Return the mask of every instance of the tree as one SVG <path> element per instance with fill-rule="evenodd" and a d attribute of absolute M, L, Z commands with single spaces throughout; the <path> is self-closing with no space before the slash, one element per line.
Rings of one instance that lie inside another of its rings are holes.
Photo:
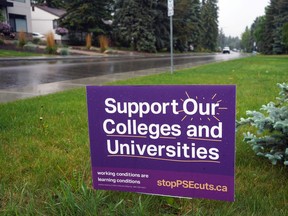
<path fill-rule="evenodd" d="M 259 18 L 258 16 L 252 25 L 251 29 L 252 29 L 253 38 L 256 43 L 257 47 L 257 51 L 262 52 L 263 52 L 265 44 L 264 39 L 264 33 L 266 18 L 265 16 L 260 16 Z"/>
<path fill-rule="evenodd" d="M 227 46 L 226 37 L 222 28 L 219 30 L 218 37 L 218 46 L 222 48 L 225 48 L 223 47 Z"/>
<path fill-rule="evenodd" d="M 34 4 L 45 4 L 49 7 L 56 8 L 65 8 L 67 3 L 69 2 L 66 0 L 32 0 L 31 3 Z"/>
<path fill-rule="evenodd" d="M 104 22 L 108 20 L 111 20 L 112 16 L 112 8 L 114 1 L 112 0 L 104 0 L 106 1 L 98 0 L 70 0 L 67 9 L 67 14 L 60 18 L 60 26 L 65 27 L 69 30 L 70 34 L 74 32 L 87 33 L 92 31 L 95 40 L 99 35 L 105 34 L 109 34 L 110 30 L 110 26 Z"/>
<path fill-rule="evenodd" d="M 182 0 L 180 1 L 176 1 L 175 4 L 175 14 L 173 18 L 174 22 L 173 21 L 174 29 L 174 39 L 176 47 L 175 48 L 180 51 L 182 52 L 188 49 L 188 43 L 192 35 L 192 30 L 193 26 L 192 19 L 192 11 L 193 7 L 192 2 L 191 0 Z"/>
<path fill-rule="evenodd" d="M 167 0 L 158 0 L 155 6 L 155 12 L 154 10 L 155 15 L 153 25 L 154 32 L 156 41 L 155 44 L 157 50 L 159 51 L 165 49 L 165 48 L 168 49 L 170 45 L 170 36 L 169 38 L 170 32 L 170 25 L 169 18 L 167 15 Z"/>
<path fill-rule="evenodd" d="M 255 127 L 257 130 L 257 134 L 253 134 L 253 132 L 248 132 L 244 134 L 244 141 L 250 144 L 257 155 L 260 156 L 265 157 L 271 161 L 274 166 L 279 162 L 281 162 L 286 166 L 288 166 L 288 144 L 287 140 L 288 136 L 288 85 L 285 83 L 277 85 L 281 89 L 278 97 L 276 98 L 278 102 L 271 102 L 266 105 L 262 105 L 261 111 L 248 111 L 246 112 L 249 117 L 245 119 L 241 117 L 241 120 L 236 122 L 237 123 L 237 127 L 245 125 L 249 125 Z"/>
<path fill-rule="evenodd" d="M 0 11 L 0 22 L 4 22 L 5 20 L 5 18 L 2 11 Z"/>
<path fill-rule="evenodd" d="M 247 26 L 244 33 L 242 33 L 241 38 L 241 49 L 242 49 L 246 52 L 252 52 L 253 48 L 253 45 L 251 41 L 251 31 L 248 26 Z"/>
<path fill-rule="evenodd" d="M 140 0 L 136 1 L 128 0 L 117 0 L 115 6 L 115 12 L 113 30 L 114 39 L 118 41 L 121 45 L 130 46 L 137 50 L 156 51 L 154 50 L 170 49 L 170 31 L 169 18 L 167 12 L 167 0 Z M 200 4 L 199 0 L 175 0 L 175 13 L 173 17 L 173 25 L 174 47 L 176 50 L 183 51 L 187 50 L 188 46 L 191 45 L 196 48 L 199 46 L 201 37 L 201 25 Z"/>
<path fill-rule="evenodd" d="M 274 34 L 275 41 L 274 42 L 273 49 L 274 53 L 278 54 L 282 54 L 287 52 L 285 50 L 286 48 L 283 36 L 284 25 L 287 23 L 288 23 L 288 0 L 278 0 L 277 5 L 278 14 L 275 14 L 275 26 L 276 28 Z"/>
<path fill-rule="evenodd" d="M 174 23 L 174 39 L 176 42 L 176 46 L 175 48 L 180 51 L 182 51 L 187 50 L 189 45 L 192 45 L 197 50 L 199 45 L 200 47 L 201 37 L 201 8 L 199 0 L 180 0 L 175 2 L 175 16 L 173 17 Z"/>
<path fill-rule="evenodd" d="M 218 30 L 218 11 L 217 0 L 202 0 L 201 18 L 203 30 L 202 37 L 202 44 L 203 48 L 208 50 L 215 51 L 217 46 Z"/>
<path fill-rule="evenodd" d="M 285 46 L 286 50 L 287 53 L 288 47 L 288 22 L 284 24 L 283 27 L 283 42 Z"/>
<path fill-rule="evenodd" d="M 288 0 L 271 0 L 269 5 L 267 7 L 265 12 L 265 16 L 258 18 L 254 22 L 251 27 L 252 34 L 251 35 L 252 39 L 256 39 L 258 46 L 259 50 L 265 54 L 282 54 L 287 52 L 287 48 L 285 45 L 285 33 L 283 33 L 285 30 L 285 25 L 288 21 Z"/>
<path fill-rule="evenodd" d="M 267 54 L 271 54 L 273 53 L 273 49 L 274 37 L 273 39 L 274 23 L 275 15 L 277 12 L 276 5 L 276 1 L 278 0 L 271 0 L 270 5 L 267 6 L 265 16 L 265 22 L 263 32 L 263 39 L 265 42 L 265 44 L 263 46 L 263 53 Z"/>
<path fill-rule="evenodd" d="M 201 33 L 202 29 L 201 12 L 201 5 L 199 0 L 192 0 L 191 17 L 192 30 L 192 34 L 190 40 L 190 44 L 192 44 L 195 50 L 196 50 L 200 49 L 201 45 Z"/>
<path fill-rule="evenodd" d="M 135 50 L 141 51 L 156 52 L 156 40 L 154 31 L 153 26 L 156 15 L 155 6 L 155 0 L 140 0 L 136 1 L 132 0 L 118 0 L 115 5 L 115 12 L 113 26 L 114 33 L 114 38 L 118 39 L 123 44 L 127 46 L 131 46 Z"/>

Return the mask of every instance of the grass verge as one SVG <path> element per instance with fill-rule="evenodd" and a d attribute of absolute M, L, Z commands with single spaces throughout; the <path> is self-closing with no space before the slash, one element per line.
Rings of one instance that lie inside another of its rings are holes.
<path fill-rule="evenodd" d="M 89 146 L 87 126 L 87 115 L 85 89 L 79 89 L 31 99 L 0 105 L 0 215 L 7 215 L 146 215 L 262 215 L 288 215 L 287 193 L 288 189 L 287 180 L 288 175 L 287 169 L 282 166 L 272 166 L 268 160 L 255 156 L 249 146 L 242 141 L 242 135 L 244 128 L 238 131 L 236 141 L 237 148 L 236 173 L 236 202 L 232 203 L 198 199 L 188 199 L 172 198 L 126 193 L 99 191 L 92 190 L 91 184 Z M 116 82 L 110 85 L 129 85 L 190 84 L 237 84 L 237 119 L 245 115 L 245 111 L 257 109 L 268 102 L 273 101 L 278 93 L 276 83 L 288 82 L 287 77 L 288 57 L 264 56 L 248 58 L 206 65 L 195 68 L 178 71 L 173 75 L 168 73 Z"/>
<path fill-rule="evenodd" d="M 38 54 L 30 52 L 17 51 L 11 50 L 0 50 L 0 58 L 17 57 L 24 57 L 37 56 L 41 56 L 41 54 Z"/>

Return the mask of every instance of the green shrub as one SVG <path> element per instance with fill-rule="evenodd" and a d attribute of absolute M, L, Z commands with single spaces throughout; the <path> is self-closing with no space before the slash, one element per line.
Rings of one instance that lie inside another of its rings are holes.
<path fill-rule="evenodd" d="M 37 44 L 39 44 L 41 40 L 39 39 L 41 38 L 33 38 L 32 43 Z"/>
<path fill-rule="evenodd" d="M 65 56 L 69 55 L 69 51 L 68 48 L 61 48 L 60 51 L 59 51 L 61 56 Z"/>
<path fill-rule="evenodd" d="M 34 44 L 30 42 L 29 42 L 23 46 L 24 50 L 31 51 L 35 52 L 37 49 L 38 48 L 37 45 Z"/>
<path fill-rule="evenodd" d="M 250 144 L 255 152 L 258 156 L 262 156 L 268 158 L 274 166 L 278 162 L 282 162 L 288 167 L 288 84 L 284 83 L 282 84 L 278 84 L 278 86 L 281 90 L 279 94 L 281 96 L 277 98 L 276 97 L 277 103 L 271 102 L 266 105 L 262 105 L 261 112 L 253 111 L 247 111 L 248 118 L 237 121 L 237 126 L 246 125 L 250 125 L 257 128 L 257 135 L 250 132 L 244 133 L 244 141 Z"/>
<path fill-rule="evenodd" d="M 18 46 L 18 41 L 16 40 L 14 40 L 10 43 L 13 44 L 14 46 Z"/>

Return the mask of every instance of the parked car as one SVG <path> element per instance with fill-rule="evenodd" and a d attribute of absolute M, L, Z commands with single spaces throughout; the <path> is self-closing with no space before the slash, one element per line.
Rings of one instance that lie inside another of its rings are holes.
<path fill-rule="evenodd" d="M 36 38 L 44 40 L 45 38 L 46 37 L 42 34 L 37 32 L 33 32 L 32 35 L 32 37 L 36 39 Z"/>
<path fill-rule="evenodd" d="M 230 48 L 228 47 L 224 47 L 222 51 L 223 54 L 227 54 L 225 53 L 230 54 Z"/>

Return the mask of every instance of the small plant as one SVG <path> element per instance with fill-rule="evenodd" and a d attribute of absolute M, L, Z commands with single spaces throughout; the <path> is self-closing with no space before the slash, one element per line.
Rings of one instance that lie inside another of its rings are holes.
<path fill-rule="evenodd" d="M 49 32 L 46 37 L 46 50 L 48 53 L 49 54 L 56 54 L 57 52 L 57 48 L 56 46 L 53 32 Z"/>
<path fill-rule="evenodd" d="M 86 36 L 86 47 L 89 51 L 92 46 L 92 38 L 91 33 L 88 33 Z"/>
<path fill-rule="evenodd" d="M 32 43 L 37 44 L 41 43 L 40 42 L 40 38 L 33 38 L 32 41 Z"/>
<path fill-rule="evenodd" d="M 26 41 L 26 33 L 22 31 L 18 33 L 18 46 L 23 48 L 26 43 L 27 39 Z"/>
<path fill-rule="evenodd" d="M 100 49 L 101 52 L 105 52 L 109 47 L 109 40 L 106 36 L 102 35 L 97 39 L 99 39 Z"/>
<path fill-rule="evenodd" d="M 36 45 L 31 42 L 29 42 L 23 46 L 24 49 L 30 51 L 35 52 L 37 49 L 38 48 L 37 45 Z"/>
<path fill-rule="evenodd" d="M 244 133 L 244 141 L 250 144 L 255 152 L 258 156 L 262 156 L 268 158 L 274 166 L 278 162 L 282 162 L 288 167 L 288 84 L 284 83 L 282 84 L 278 84 L 278 86 L 281 90 L 277 99 L 278 103 L 271 102 L 266 105 L 262 105 L 261 111 L 266 112 L 266 115 L 261 112 L 253 111 L 247 111 L 247 116 L 252 116 L 245 119 L 241 117 L 241 120 L 237 122 L 237 126 L 246 125 L 252 125 L 258 129 L 258 136 L 250 132 Z M 259 136 L 260 134 L 264 134 L 263 136 Z"/>
<path fill-rule="evenodd" d="M 68 48 L 64 48 L 60 49 L 60 52 L 59 52 L 61 56 L 68 56 L 69 55 L 69 51 Z"/>

